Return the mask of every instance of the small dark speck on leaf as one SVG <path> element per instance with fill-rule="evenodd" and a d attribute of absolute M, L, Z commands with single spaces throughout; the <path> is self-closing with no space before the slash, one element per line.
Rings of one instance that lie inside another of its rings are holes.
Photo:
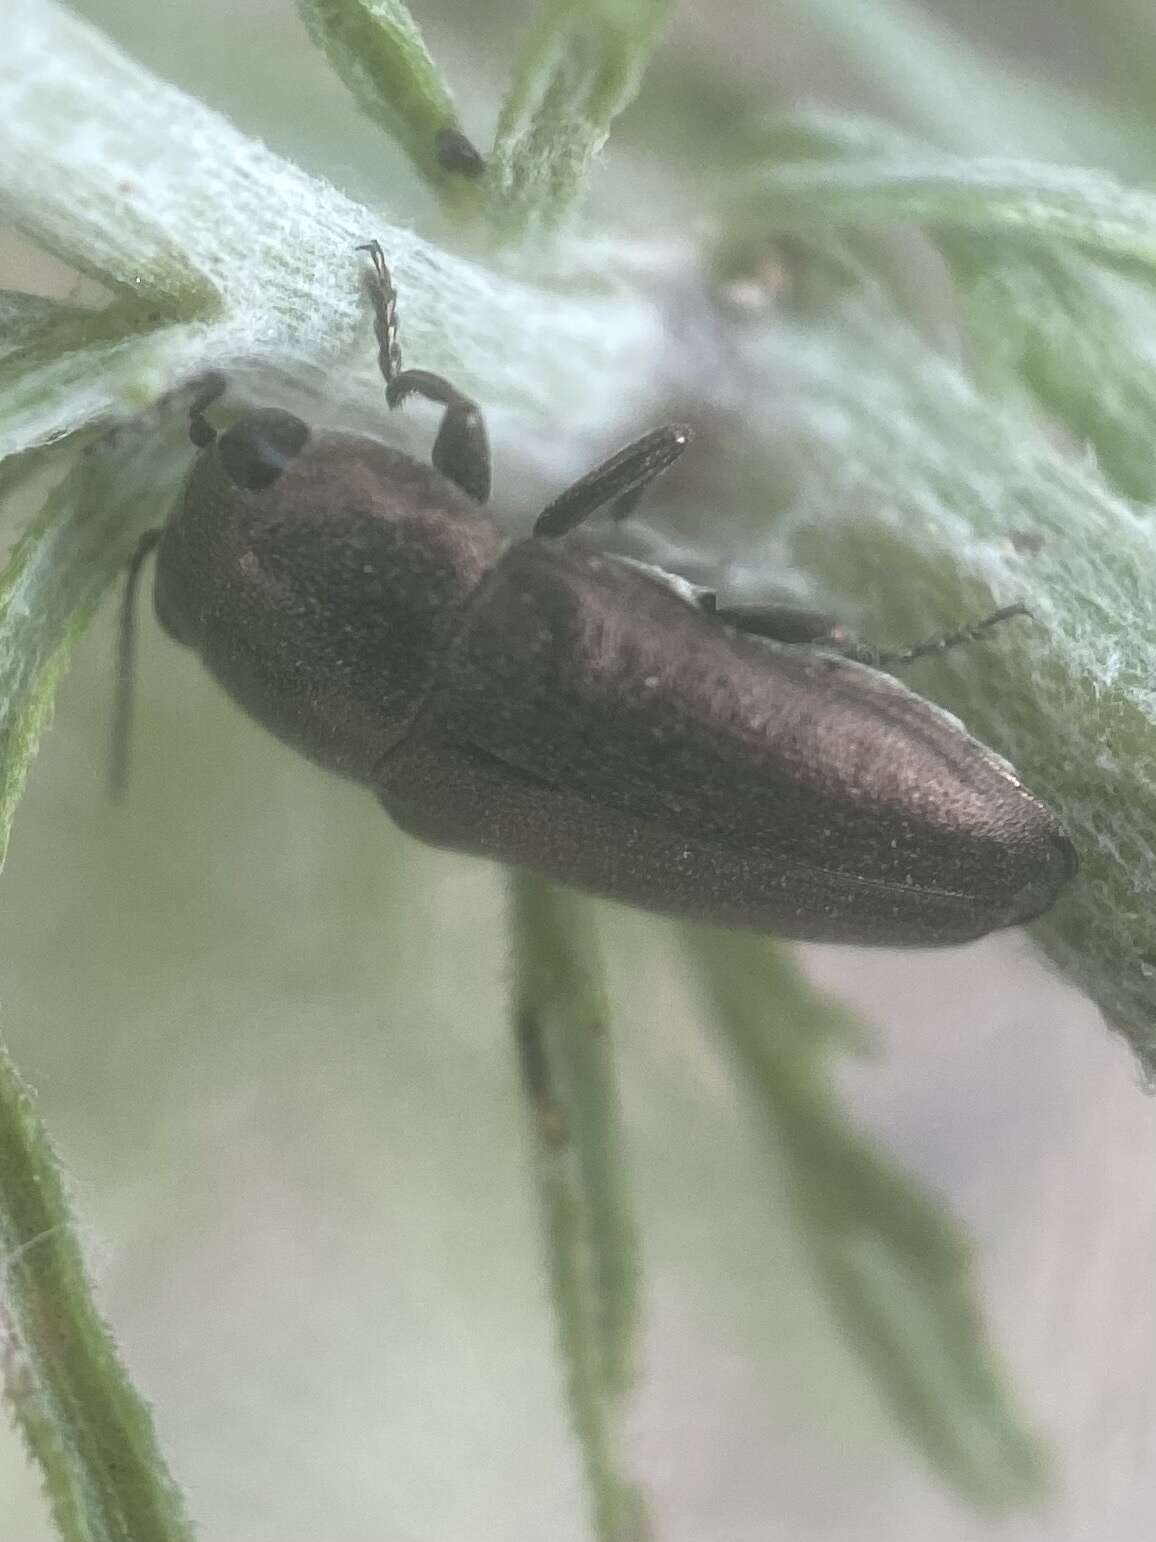
<path fill-rule="evenodd" d="M 1046 544 L 1045 537 L 1037 532 L 1012 530 L 1009 535 L 1009 539 L 1014 551 L 1020 554 L 1031 555 L 1037 554 Z"/>
<path fill-rule="evenodd" d="M 471 179 L 479 177 L 484 170 L 484 160 L 478 151 L 460 130 L 447 126 L 439 130 L 436 139 L 436 151 L 439 164 L 445 171 L 459 174 Z"/>

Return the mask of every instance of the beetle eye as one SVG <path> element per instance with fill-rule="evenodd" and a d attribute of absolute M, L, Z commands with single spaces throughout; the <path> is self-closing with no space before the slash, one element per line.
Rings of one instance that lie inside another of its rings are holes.
<path fill-rule="evenodd" d="M 309 428 L 303 421 L 289 413 L 276 409 L 264 409 L 249 413 L 221 436 L 217 442 L 220 460 L 231 479 L 241 488 L 252 491 L 262 490 L 278 479 L 309 439 Z"/>

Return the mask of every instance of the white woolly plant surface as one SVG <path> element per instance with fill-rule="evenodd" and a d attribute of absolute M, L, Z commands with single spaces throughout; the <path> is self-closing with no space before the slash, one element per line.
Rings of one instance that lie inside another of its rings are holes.
<path fill-rule="evenodd" d="M 129 413 L 208 364 L 230 370 L 243 389 L 319 400 L 321 413 L 363 428 L 384 412 L 356 245 L 380 239 L 398 287 L 402 342 L 407 362 L 445 372 L 489 406 L 530 455 L 544 447 L 562 401 L 576 435 L 604 436 L 646 389 L 645 361 L 660 357 L 661 326 L 655 304 L 615 279 L 612 265 L 587 274 L 583 289 L 552 290 L 448 254 L 288 163 L 199 103 L 140 68 L 93 29 L 47 0 L 16 0 L 5 16 L 6 43 L 0 54 L 0 106 L 7 144 L 0 166 L 0 211 L 35 241 L 117 291 L 122 334 L 85 347 L 93 321 L 75 317 L 75 349 L 0 379 L 0 458 L 62 435 L 97 417 Z"/>

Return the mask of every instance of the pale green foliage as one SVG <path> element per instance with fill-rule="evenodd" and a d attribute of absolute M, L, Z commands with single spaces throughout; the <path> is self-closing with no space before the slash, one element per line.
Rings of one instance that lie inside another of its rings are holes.
<path fill-rule="evenodd" d="M 586 185 L 594 158 L 606 142 L 612 121 L 635 96 L 657 35 L 670 9 L 670 0 L 546 0 L 515 65 L 512 85 L 503 108 L 489 173 L 497 223 L 507 235 L 559 222 L 574 206 Z"/>
<path fill-rule="evenodd" d="M 978 1504 L 999 1504 L 1038 1496 L 1043 1471 L 1042 1452 L 1021 1429 L 996 1366 L 985 1354 L 970 1286 L 968 1249 L 952 1225 L 925 1193 L 848 1126 L 831 1084 L 829 1057 L 847 1036 L 838 1006 L 815 991 L 773 946 L 758 940 L 702 930 L 690 935 L 690 957 L 699 969 L 710 1017 L 724 1038 L 774 1147 L 785 1162 L 789 1196 L 818 1273 L 836 1310 L 912 1434 L 938 1468 Z"/>
<path fill-rule="evenodd" d="M 912 220 L 929 225 L 959 227 L 977 236 L 995 231 L 1026 232 L 1039 239 L 1061 238 L 1084 246 L 1099 255 L 1156 266 L 1156 196 L 1125 187 L 1111 177 L 1079 169 L 1006 159 L 981 159 L 909 153 L 902 156 L 805 166 L 775 165 L 741 180 L 735 191 L 735 203 L 752 223 L 781 230 Z"/>
<path fill-rule="evenodd" d="M 40 1465 L 54 1520 L 66 1542 L 187 1542 L 191 1537 L 181 1502 L 157 1450 L 149 1412 L 119 1366 L 109 1335 L 93 1304 L 59 1170 L 32 1101 L 5 1052 L 0 1048 L 0 1326 L 6 1344 L 5 1391 L 31 1452 Z M 0 591 L 0 857 L 6 849 L 13 811 L 71 644 L 122 561 L 124 518 L 151 506 L 156 479 L 172 475 L 174 439 L 151 422 L 104 437 L 82 450 L 11 557 Z"/>
<path fill-rule="evenodd" d="M 808 573 L 812 596 L 845 614 L 870 573 L 874 606 L 902 636 L 934 631 L 941 617 L 1021 598 L 1042 626 L 1022 629 L 984 658 L 954 656 L 921 677 L 982 736 L 998 746 L 1064 817 L 1083 860 L 1082 877 L 1036 929 L 1044 944 L 1131 1039 L 1149 1071 L 1156 1062 L 1152 916 L 1156 907 L 1155 701 L 1148 662 L 1156 620 L 1150 576 L 1156 569 L 1156 532 L 1142 502 L 1152 490 L 1151 410 L 1156 404 L 1156 342 L 1144 319 L 1156 319 L 1156 293 L 1147 274 L 1156 250 L 1156 199 L 1088 172 L 937 156 L 882 126 L 806 112 L 767 125 L 765 146 L 793 157 L 739 178 L 744 223 L 761 199 L 765 217 L 817 242 L 877 224 L 882 210 L 923 222 L 958 282 L 964 317 L 976 341 L 982 391 L 905 324 L 882 293 L 838 301 L 823 326 L 769 331 L 752 344 L 758 367 L 777 381 L 806 448 L 807 494 L 778 526 L 757 564 Z M 1034 408 L 1032 391 L 1095 456 L 1072 452 Z"/>

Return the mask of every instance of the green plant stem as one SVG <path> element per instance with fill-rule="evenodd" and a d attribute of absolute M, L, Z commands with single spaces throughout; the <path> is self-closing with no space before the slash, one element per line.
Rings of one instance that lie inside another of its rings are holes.
<path fill-rule="evenodd" d="M 607 140 L 612 122 L 636 95 L 647 63 L 670 10 L 668 0 L 545 0 L 515 66 L 513 79 L 502 110 L 488 178 L 493 223 L 509 239 L 532 228 L 557 226 L 572 212 L 584 192 L 592 162 Z"/>
<path fill-rule="evenodd" d="M 769 942 L 702 929 L 687 934 L 689 949 L 718 1026 L 768 1136 L 785 1158 L 794 1211 L 829 1299 L 852 1343 L 875 1372 L 876 1383 L 913 1440 L 973 1503 L 998 1507 L 1040 1497 L 1043 1461 L 1038 1443 L 1021 1427 L 983 1334 L 966 1244 L 936 1203 L 850 1126 L 833 1093 L 827 1061 L 832 1040 L 840 1036 L 842 1010 L 810 989 L 794 966 Z"/>
<path fill-rule="evenodd" d="M 93 1301 L 59 1168 L 29 1093 L 0 1045 L 0 1302 L 6 1347 L 5 1387 L 14 1418 L 41 1471 L 52 1515 L 65 1542 L 191 1542 L 181 1501 L 158 1450 L 148 1408 L 131 1385 Z M 174 440 L 151 421 L 83 449 L 12 556 L 0 589 L 0 854 L 68 649 L 119 566 L 134 524 L 174 474 Z"/>
<path fill-rule="evenodd" d="M 646 1534 L 642 1499 L 624 1471 L 620 1424 L 623 1401 L 632 1384 L 637 1316 L 637 1244 L 629 1204 L 600 958 L 588 903 L 521 872 L 510 878 L 514 950 L 514 1012 L 517 1045 L 524 1086 L 533 1115 L 537 1149 L 537 1171 L 549 1273 L 560 1342 L 566 1365 L 571 1416 L 582 1448 L 598 1536 L 604 1542 L 635 1542 Z"/>
<path fill-rule="evenodd" d="M 191 1542 L 192 1533 L 156 1443 L 150 1412 L 125 1375 L 108 1330 L 98 1314 L 75 1235 L 62 1176 L 29 1092 L 0 1044 L 0 1322 L 5 1340 L 5 1397 L 30 1452 L 40 1466 L 53 1518 L 64 1542 Z"/>

